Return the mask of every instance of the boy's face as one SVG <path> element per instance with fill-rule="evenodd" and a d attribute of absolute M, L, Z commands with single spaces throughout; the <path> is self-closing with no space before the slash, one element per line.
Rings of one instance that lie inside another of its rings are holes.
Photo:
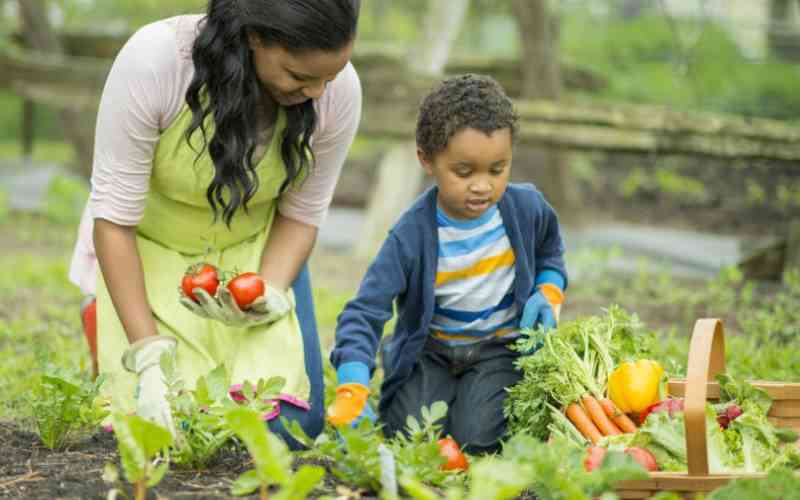
<path fill-rule="evenodd" d="M 468 128 L 458 132 L 452 136 L 445 149 L 429 159 L 418 148 L 418 158 L 428 174 L 434 177 L 439 189 L 438 196 L 438 203 L 448 216 L 458 219 L 476 219 L 501 198 L 507 188 L 512 160 L 512 142 L 510 129 L 506 128 L 497 130 L 488 135 L 476 129 Z"/>

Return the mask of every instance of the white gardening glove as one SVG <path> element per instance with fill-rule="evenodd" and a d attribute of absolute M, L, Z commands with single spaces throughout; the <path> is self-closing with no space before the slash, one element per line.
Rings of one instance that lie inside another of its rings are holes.
<path fill-rule="evenodd" d="M 295 306 L 293 299 L 286 293 L 265 283 L 264 294 L 260 297 L 256 298 L 246 310 L 240 309 L 230 291 L 225 287 L 220 287 L 217 292 L 218 299 L 224 314 L 228 321 L 227 325 L 243 327 L 265 324 L 270 324 L 286 316 Z"/>
<path fill-rule="evenodd" d="M 234 317 L 227 312 L 222 306 L 217 298 L 209 294 L 205 289 L 199 288 L 192 289 L 192 292 L 198 301 L 196 301 L 184 294 L 180 289 L 180 303 L 185 307 L 198 316 L 208 319 L 213 319 L 229 325 L 234 321 Z M 221 285 L 216 292 L 218 294 L 223 287 Z"/>
<path fill-rule="evenodd" d="M 163 353 L 174 357 L 177 344 L 176 340 L 171 337 L 157 336 L 139 341 L 130 346 L 122 356 L 122 365 L 126 370 L 137 374 L 139 378 L 136 393 L 137 406 L 136 411 L 137 415 L 168 429 L 174 438 L 176 434 L 170 406 L 166 398 L 167 388 L 160 362 Z"/>
<path fill-rule="evenodd" d="M 286 293 L 265 283 L 264 294 L 254 300 L 247 310 L 240 309 L 229 290 L 221 285 L 217 290 L 216 296 L 212 296 L 202 288 L 196 288 L 191 291 L 198 298 L 196 302 L 181 292 L 180 303 L 197 315 L 207 319 L 213 319 L 233 327 L 246 327 L 264 324 L 270 324 L 286 316 L 295 306 L 292 298 Z"/>

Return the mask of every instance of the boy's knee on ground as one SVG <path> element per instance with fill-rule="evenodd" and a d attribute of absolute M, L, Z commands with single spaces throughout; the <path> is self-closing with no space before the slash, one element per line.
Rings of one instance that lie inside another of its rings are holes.
<path fill-rule="evenodd" d="M 462 412 L 450 415 L 450 432 L 453 438 L 469 453 L 484 453 L 496 451 L 500 449 L 500 441 L 506 430 L 506 421 L 502 413 L 502 409 L 498 410 L 490 405 L 485 405 L 481 408 L 476 408 L 471 412 Z"/>

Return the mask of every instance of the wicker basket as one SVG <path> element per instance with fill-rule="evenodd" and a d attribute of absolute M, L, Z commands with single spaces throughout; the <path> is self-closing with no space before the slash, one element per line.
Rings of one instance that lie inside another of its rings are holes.
<path fill-rule="evenodd" d="M 720 390 L 718 383 L 714 381 L 716 375 L 724 372 L 725 366 L 724 336 L 722 322 L 718 319 L 701 319 L 696 322 L 692 336 L 688 358 L 687 379 L 669 380 L 668 391 L 670 395 L 684 397 L 684 410 L 688 473 L 652 472 L 646 480 L 621 481 L 617 486 L 617 493 L 621 498 L 632 499 L 648 498 L 662 491 L 673 491 L 691 499 L 698 493 L 707 493 L 724 485 L 732 479 L 764 477 L 764 474 L 709 474 L 707 455 L 705 405 L 707 400 L 719 399 Z M 763 382 L 755 381 L 753 385 L 766 391 L 774 399 L 768 415 L 771 421 L 779 427 L 788 427 L 800 432 L 800 383 Z"/>

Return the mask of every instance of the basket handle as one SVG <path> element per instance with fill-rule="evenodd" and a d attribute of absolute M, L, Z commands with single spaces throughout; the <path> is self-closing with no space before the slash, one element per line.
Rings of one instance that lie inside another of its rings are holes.
<path fill-rule="evenodd" d="M 720 319 L 698 319 L 695 324 L 690 343 L 684 404 L 684 413 L 688 469 L 689 475 L 708 475 L 709 471 L 707 453 L 706 426 L 705 408 L 707 396 L 707 382 L 713 381 L 716 375 L 725 372 L 725 354 L 723 325 Z"/>

